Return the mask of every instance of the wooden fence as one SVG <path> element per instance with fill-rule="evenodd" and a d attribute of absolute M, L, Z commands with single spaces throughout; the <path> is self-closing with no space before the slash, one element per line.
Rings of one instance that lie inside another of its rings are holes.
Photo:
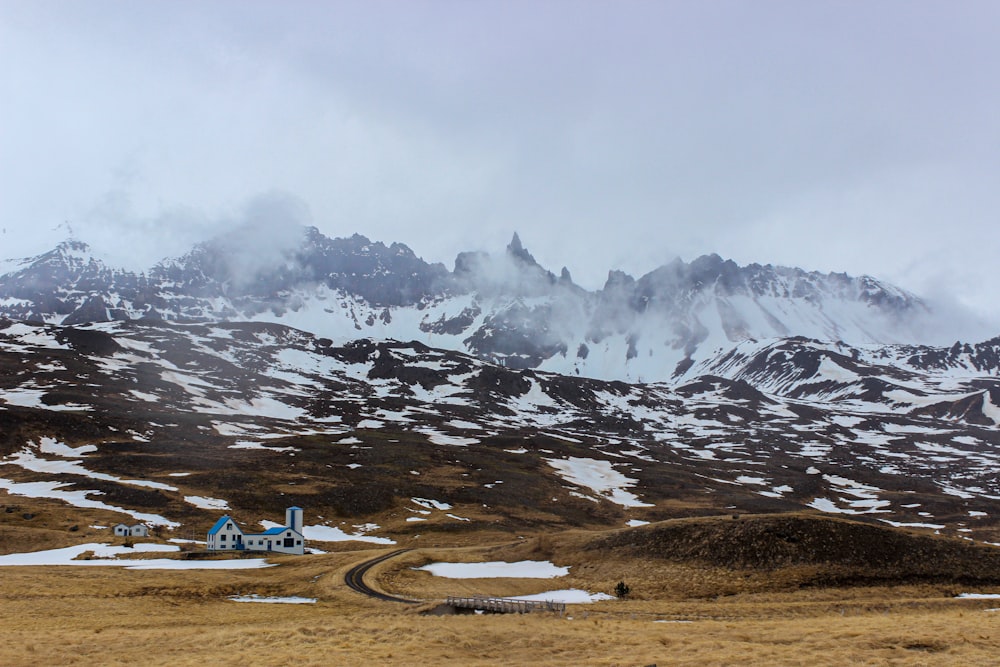
<path fill-rule="evenodd" d="M 446 604 L 456 608 L 469 609 L 491 613 L 529 613 L 535 611 L 547 611 L 563 613 L 566 609 L 566 603 L 547 601 L 532 601 L 500 598 L 480 596 L 464 597 L 458 597 L 448 596 Z"/>

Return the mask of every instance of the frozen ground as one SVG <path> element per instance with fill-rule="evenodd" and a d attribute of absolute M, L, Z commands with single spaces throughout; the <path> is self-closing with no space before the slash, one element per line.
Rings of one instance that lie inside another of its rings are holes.
<path fill-rule="evenodd" d="M 192 561 L 168 559 L 121 559 L 120 556 L 138 553 L 161 552 L 177 552 L 180 548 L 176 546 L 148 543 L 137 543 L 134 547 L 112 546 L 106 543 L 87 543 L 70 547 L 33 552 L 9 554 L 0 556 L 0 566 L 116 566 L 134 570 L 149 569 L 253 569 L 275 566 L 263 559 L 215 560 Z M 87 552 L 92 552 L 91 560 L 74 560 Z"/>
<path fill-rule="evenodd" d="M 261 596 L 254 594 L 241 596 L 231 596 L 227 599 L 236 602 L 263 603 L 282 604 L 315 604 L 318 598 L 309 598 L 296 596 L 280 597 L 271 597 Z"/>
<path fill-rule="evenodd" d="M 590 593 L 584 590 L 578 589 L 565 589 L 521 596 L 515 596 L 509 599 L 532 601 L 546 601 L 562 603 L 581 604 L 613 599 L 613 596 L 603 593 Z"/>
<path fill-rule="evenodd" d="M 556 566 L 548 561 L 533 561 L 507 562 L 495 561 L 478 563 L 432 563 L 413 569 L 429 572 L 435 576 L 458 579 L 495 578 L 552 578 L 566 576 L 569 572 L 569 567 Z"/>

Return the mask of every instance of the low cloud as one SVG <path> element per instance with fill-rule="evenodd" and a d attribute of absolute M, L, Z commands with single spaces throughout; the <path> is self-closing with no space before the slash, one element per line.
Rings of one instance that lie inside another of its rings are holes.
<path fill-rule="evenodd" d="M 272 192 L 254 197 L 243 208 L 239 216 L 226 225 L 224 232 L 212 240 L 210 244 L 224 264 L 227 279 L 237 285 L 245 285 L 254 281 L 259 275 L 285 268 L 295 268 L 294 251 L 301 246 L 306 226 L 310 221 L 308 206 L 300 199 L 283 192 Z"/>

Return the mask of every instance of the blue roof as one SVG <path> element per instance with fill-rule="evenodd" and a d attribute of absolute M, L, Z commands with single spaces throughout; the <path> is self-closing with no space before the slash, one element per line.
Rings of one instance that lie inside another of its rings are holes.
<path fill-rule="evenodd" d="M 208 532 L 209 535 L 213 535 L 217 533 L 230 519 L 229 515 L 225 515 L 218 520 Z"/>
<path fill-rule="evenodd" d="M 302 508 L 295 506 L 293 506 L 286 509 L 290 510 L 302 510 Z"/>
<path fill-rule="evenodd" d="M 283 533 L 287 530 L 289 530 L 289 528 L 285 526 L 280 526 L 278 527 L 274 527 L 267 530 L 259 534 L 264 535 L 278 535 Z"/>

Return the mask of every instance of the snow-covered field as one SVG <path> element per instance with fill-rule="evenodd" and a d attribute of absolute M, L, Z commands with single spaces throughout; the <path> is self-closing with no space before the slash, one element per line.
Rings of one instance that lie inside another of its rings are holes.
<path fill-rule="evenodd" d="M 252 603 L 287 604 L 313 604 L 317 602 L 317 598 L 311 598 L 296 596 L 279 597 L 273 596 L 263 596 L 253 594 L 249 595 L 231 596 L 226 599 L 236 602 Z"/>
<path fill-rule="evenodd" d="M 569 573 L 569 567 L 557 566 L 548 561 L 522 561 L 509 563 L 500 561 L 476 563 L 433 563 L 412 569 L 429 572 L 435 576 L 458 579 L 499 578 L 553 578 L 565 576 Z"/>
<path fill-rule="evenodd" d="M 214 560 L 138 559 L 120 558 L 131 554 L 157 552 L 176 552 L 180 550 L 179 546 L 148 543 L 137 543 L 133 547 L 113 546 L 106 543 L 87 543 L 70 547 L 33 552 L 17 553 L 0 556 L 0 567 L 15 566 L 115 566 L 133 570 L 156 569 L 254 569 L 275 566 L 262 559 Z M 87 552 L 91 552 L 90 559 L 78 559 Z"/>

